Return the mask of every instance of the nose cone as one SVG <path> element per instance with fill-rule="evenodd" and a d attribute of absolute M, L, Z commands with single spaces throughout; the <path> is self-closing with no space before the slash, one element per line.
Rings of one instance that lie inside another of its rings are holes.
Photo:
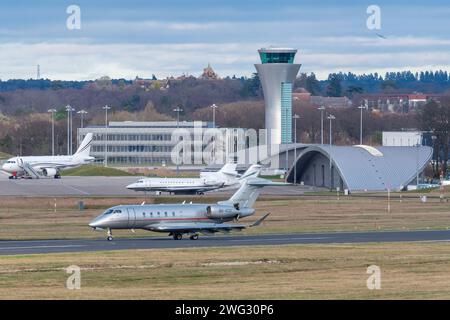
<path fill-rule="evenodd" d="M 107 219 L 105 217 L 101 216 L 94 218 L 89 224 L 90 227 L 95 228 L 101 228 L 106 227 Z"/>
<path fill-rule="evenodd" d="M 125 187 L 128 189 L 136 189 L 137 185 L 136 183 L 133 183 L 128 185 Z"/>
<path fill-rule="evenodd" d="M 6 163 L 2 165 L 2 170 L 7 171 L 8 171 L 8 167 Z"/>

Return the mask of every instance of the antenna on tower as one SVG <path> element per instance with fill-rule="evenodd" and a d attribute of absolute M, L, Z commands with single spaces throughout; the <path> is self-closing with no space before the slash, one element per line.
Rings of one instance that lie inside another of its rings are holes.
<path fill-rule="evenodd" d="M 40 65 L 38 63 L 37 68 L 37 80 L 41 79 L 40 69 Z"/>

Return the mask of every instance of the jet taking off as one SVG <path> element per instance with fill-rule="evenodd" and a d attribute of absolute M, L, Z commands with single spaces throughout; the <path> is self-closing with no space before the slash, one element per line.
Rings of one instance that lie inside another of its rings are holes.
<path fill-rule="evenodd" d="M 230 199 L 212 204 L 186 204 L 130 205 L 121 205 L 110 208 L 90 222 L 89 226 L 96 230 L 107 230 L 107 240 L 112 241 L 112 229 L 140 229 L 157 232 L 166 232 L 176 240 L 181 240 L 184 234 L 190 235 L 190 240 L 197 240 L 199 233 L 208 234 L 219 232 L 229 232 L 233 230 L 240 230 L 250 227 L 258 226 L 269 214 L 265 215 L 251 225 L 232 223 L 228 223 L 255 214 L 253 207 L 261 189 L 265 186 L 285 186 L 290 184 L 275 182 L 259 178 L 250 178 L 242 182 L 240 187 Z"/>
<path fill-rule="evenodd" d="M 209 172 L 201 173 L 200 178 L 151 178 L 141 179 L 135 183 L 128 185 L 126 188 L 137 191 L 160 191 L 178 194 L 202 194 L 205 192 L 221 188 L 239 185 L 239 182 L 245 179 L 258 176 L 261 170 L 261 165 L 252 165 L 240 178 L 236 170 L 236 164 L 225 164 L 219 172 Z"/>
<path fill-rule="evenodd" d="M 60 171 L 66 169 L 76 167 L 93 162 L 96 158 L 89 156 L 93 137 L 92 133 L 88 133 L 83 140 L 76 153 L 70 156 L 38 156 L 16 157 L 10 159 L 5 162 L 2 167 L 2 170 L 10 174 L 11 174 L 10 179 L 25 176 L 33 178 L 40 178 L 40 176 L 53 177 L 56 179 L 60 177 Z"/>

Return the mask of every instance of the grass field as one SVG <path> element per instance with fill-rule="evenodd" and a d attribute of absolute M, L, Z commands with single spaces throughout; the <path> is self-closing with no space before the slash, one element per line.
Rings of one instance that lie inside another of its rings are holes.
<path fill-rule="evenodd" d="M 388 243 L 384 244 L 345 245 L 302 245 L 193 249 L 149 250 L 19 256 L 0 256 L 0 299 L 179 299 L 450 299 L 450 252 L 446 243 Z M 64 269 L 71 265 L 78 265 L 81 269 L 81 290 L 69 290 L 65 288 L 67 275 Z M 381 268 L 381 290 L 368 290 L 366 284 L 368 276 L 367 267 L 374 264 Z"/>
<path fill-rule="evenodd" d="M 96 165 L 85 165 L 79 167 L 66 170 L 60 173 L 64 176 L 130 176 L 134 174 L 132 174 L 126 171 L 113 168 Z"/>
<path fill-rule="evenodd" d="M 433 229 L 445 229 L 450 227 L 450 206 L 446 201 L 440 202 L 438 198 L 429 198 L 426 203 L 421 202 L 418 195 L 407 198 L 394 195 L 390 202 L 390 213 L 387 209 L 388 204 L 386 197 L 342 197 L 338 200 L 336 196 L 305 196 L 297 198 L 287 197 L 262 197 L 256 203 L 257 212 L 254 216 L 241 220 L 241 222 L 252 222 L 267 212 L 271 212 L 271 216 L 259 227 L 245 230 L 244 233 L 266 233 L 342 231 L 391 230 Z M 0 201 L 0 239 L 75 238 L 105 238 L 104 232 L 93 232 L 87 225 L 89 221 L 109 207 L 120 204 L 141 204 L 145 198 L 27 198 L 25 202 L 23 198 L 3 197 Z M 203 203 L 214 202 L 223 199 L 218 197 L 197 197 L 156 197 L 145 199 L 147 203 L 180 203 L 184 200 Z M 136 230 L 135 234 L 128 231 L 115 231 L 115 237 L 141 237 L 162 234 Z M 84 211 L 78 211 L 78 201 L 83 201 L 86 207 Z"/>

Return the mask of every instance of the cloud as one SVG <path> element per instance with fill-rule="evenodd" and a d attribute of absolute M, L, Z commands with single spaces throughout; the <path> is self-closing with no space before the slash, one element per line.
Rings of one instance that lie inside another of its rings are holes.
<path fill-rule="evenodd" d="M 199 75 L 209 61 L 213 67 L 221 76 L 243 75 L 250 76 L 255 70 L 253 64 L 260 61 L 256 50 L 271 43 L 252 42 L 198 43 L 151 44 L 115 43 L 92 43 L 87 40 L 79 42 L 73 41 L 53 43 L 46 42 L 34 43 L 0 43 L 1 79 L 18 78 L 29 78 L 35 75 L 36 65 L 40 63 L 42 75 L 51 79 L 78 80 L 94 79 L 104 75 L 116 78 L 150 77 L 153 73 L 160 77 L 176 76 L 184 73 Z M 302 64 L 301 72 L 314 72 L 321 78 L 325 78 L 329 72 L 350 71 L 357 73 L 391 70 L 450 69 L 450 52 L 447 47 L 450 43 L 449 39 L 423 38 L 397 38 L 386 41 L 382 39 L 358 37 L 341 38 L 340 42 L 346 42 L 345 48 L 338 49 L 339 38 L 298 38 L 292 45 L 300 50 L 295 61 Z"/>

